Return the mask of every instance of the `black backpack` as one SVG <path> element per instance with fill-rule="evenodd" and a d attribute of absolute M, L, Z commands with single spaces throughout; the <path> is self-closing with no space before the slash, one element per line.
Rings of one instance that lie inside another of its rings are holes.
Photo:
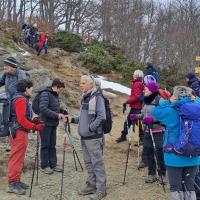
<path fill-rule="evenodd" d="M 32 109 L 35 114 L 39 115 L 40 113 L 39 105 L 40 101 L 40 96 L 43 91 L 47 91 L 47 90 L 46 86 L 45 88 L 43 87 L 38 91 L 37 92 L 37 93 L 32 102 Z"/>
<path fill-rule="evenodd" d="M 11 119 L 12 109 L 12 105 L 13 101 L 17 99 L 18 98 L 23 97 L 20 95 L 18 95 L 11 99 L 7 97 L 6 93 L 1 93 L 0 96 L 0 137 L 5 137 L 10 135 L 11 131 Z"/>
<path fill-rule="evenodd" d="M 112 115 L 111 111 L 110 104 L 109 100 L 105 97 L 104 97 L 102 93 L 97 94 L 100 95 L 103 97 L 105 105 L 106 119 L 106 120 L 103 124 L 103 128 L 104 134 L 110 133 L 112 129 Z"/>

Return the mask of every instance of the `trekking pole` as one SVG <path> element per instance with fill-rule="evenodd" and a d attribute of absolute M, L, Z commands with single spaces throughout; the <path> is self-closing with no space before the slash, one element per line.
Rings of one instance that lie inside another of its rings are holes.
<path fill-rule="evenodd" d="M 138 165 L 138 170 L 140 170 L 140 166 L 139 168 L 140 164 L 140 139 L 139 137 L 137 144 L 137 150 L 139 151 L 137 151 Z M 140 128 L 140 126 L 141 120 L 138 120 L 138 127 Z M 140 138 L 140 133 L 139 136 Z M 141 129 L 139 129 L 139 130 L 140 130 Z"/>
<path fill-rule="evenodd" d="M 32 193 L 33 182 L 34 180 L 35 173 L 37 162 L 38 157 L 37 159 L 38 154 L 37 150 L 37 146 L 36 145 L 36 149 L 35 158 L 34 165 L 32 175 L 31 184 L 30 188 L 29 197 L 31 197 Z"/>
<path fill-rule="evenodd" d="M 72 149 L 73 154 L 74 158 L 75 169 L 78 170 L 76 164 L 76 158 L 78 162 L 82 171 L 83 171 L 83 168 L 78 155 L 75 148 L 72 136 L 71 135 L 71 128 L 69 123 L 68 120 L 66 124 L 65 122 L 65 129 L 67 136 L 69 140 L 70 146 Z"/>
<path fill-rule="evenodd" d="M 36 176 L 36 181 L 35 185 L 38 185 L 39 171 L 39 132 L 37 132 L 37 141 L 36 154 L 37 165 Z"/>
<path fill-rule="evenodd" d="M 128 147 L 126 159 L 125 168 L 123 182 L 123 184 L 125 184 L 127 171 L 129 158 L 131 147 L 131 138 L 128 142 Z M 132 123 L 129 129 L 129 133 L 132 132 L 133 128 L 133 127 Z"/>
<path fill-rule="evenodd" d="M 154 137 L 152 131 L 152 130 L 148 124 L 148 126 L 150 135 L 152 140 L 154 152 L 156 165 L 158 174 L 160 176 L 161 180 L 161 184 L 163 188 L 163 191 L 166 192 L 165 188 L 164 184 L 165 185 L 164 183 L 162 174 L 160 173 L 161 171 L 160 167 L 158 163 L 159 163 L 158 160 L 158 155 L 155 143 Z"/>
<path fill-rule="evenodd" d="M 60 196 L 60 200 L 62 200 L 63 190 L 63 186 L 64 174 L 65 160 L 65 156 L 67 143 L 67 139 L 65 135 L 63 145 L 63 155 L 62 170 L 61 185 Z"/>
<path fill-rule="evenodd" d="M 200 189 L 199 185 L 195 182 L 196 181 L 191 178 L 189 173 L 185 175 L 187 176 L 185 177 L 189 177 L 190 179 L 198 190 L 200 193 Z M 184 183 L 182 184 L 186 185 Z M 185 187 L 186 187 L 187 186 L 185 186 Z"/>

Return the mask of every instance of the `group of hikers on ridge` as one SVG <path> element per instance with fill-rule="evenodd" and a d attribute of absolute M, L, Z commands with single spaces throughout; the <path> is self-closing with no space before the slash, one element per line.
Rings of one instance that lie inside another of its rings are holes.
<path fill-rule="evenodd" d="M 10 157 L 8 164 L 8 192 L 20 195 L 25 195 L 29 185 L 21 181 L 22 172 L 26 151 L 28 147 L 28 133 L 32 130 L 35 134 L 39 134 L 41 140 L 40 155 L 40 163 L 41 171 L 48 175 L 58 172 L 63 172 L 63 167 L 57 162 L 56 143 L 56 135 L 59 119 L 66 123 L 71 123 L 78 124 L 78 133 L 80 137 L 83 156 L 85 167 L 88 173 L 87 179 L 83 188 L 78 191 L 79 195 L 89 195 L 90 200 L 100 200 L 106 197 L 107 193 L 107 177 L 104 163 L 103 154 L 105 143 L 105 133 L 108 133 L 112 127 L 112 118 L 107 97 L 112 99 L 116 97 L 101 89 L 101 84 L 99 80 L 90 75 L 84 75 L 80 77 L 80 89 L 83 94 L 81 99 L 79 116 L 75 117 L 71 117 L 66 107 L 61 106 L 59 97 L 65 88 L 65 83 L 56 77 L 49 86 L 44 86 L 39 89 L 36 96 L 32 100 L 32 106 L 29 101 L 32 96 L 32 91 L 33 83 L 23 70 L 19 68 L 16 58 L 10 56 L 4 60 L 4 73 L 0 80 L 0 86 L 5 85 L 5 90 L 11 106 L 9 126 L 9 136 L 11 148 Z M 171 200 L 196 200 L 198 192 L 194 186 L 198 184 L 199 175 L 198 173 L 200 162 L 200 138 L 197 131 L 200 130 L 200 115 L 197 110 L 200 109 L 200 100 L 199 96 L 200 86 L 198 79 L 193 72 L 186 75 L 188 86 L 174 86 L 172 95 L 167 90 L 159 88 L 159 74 L 155 65 L 148 63 L 145 74 L 139 69 L 134 71 L 130 95 L 122 107 L 124 114 L 129 104 L 130 110 L 128 113 L 120 136 L 116 141 L 119 143 L 127 140 L 131 142 L 134 132 L 130 131 L 130 127 L 137 125 L 139 120 L 143 124 L 140 128 L 140 135 L 143 146 L 143 151 L 141 157 L 140 167 L 147 166 L 147 176 L 145 180 L 146 183 L 152 183 L 158 180 L 157 175 L 160 177 L 159 181 L 163 184 L 169 183 L 171 196 Z M 39 116 L 33 118 L 32 111 Z M 37 106 L 39 111 L 34 111 Z"/>
<path fill-rule="evenodd" d="M 44 49 L 46 55 L 48 52 L 48 37 L 46 33 L 47 32 L 39 32 L 38 27 L 37 29 L 37 24 L 30 25 L 28 24 L 23 24 L 22 27 L 23 36 L 24 40 L 24 43 L 35 49 L 37 53 L 37 55 L 38 57 L 43 49 Z"/>

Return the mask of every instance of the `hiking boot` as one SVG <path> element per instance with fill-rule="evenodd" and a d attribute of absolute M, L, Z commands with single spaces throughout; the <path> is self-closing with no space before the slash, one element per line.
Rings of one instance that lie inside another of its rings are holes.
<path fill-rule="evenodd" d="M 148 175 L 145 180 L 145 183 L 152 183 L 157 181 L 157 179 L 155 175 Z"/>
<path fill-rule="evenodd" d="M 95 194 L 96 192 L 96 188 L 95 187 L 90 185 L 91 184 L 86 184 L 86 185 L 83 189 L 78 192 L 79 195 L 84 195 Z"/>
<path fill-rule="evenodd" d="M 52 170 L 56 172 L 63 172 L 63 168 L 62 167 L 57 165 L 58 166 L 53 167 Z"/>
<path fill-rule="evenodd" d="M 46 174 L 53 174 L 53 170 L 49 167 L 47 167 L 43 169 L 40 170 Z"/>
<path fill-rule="evenodd" d="M 19 195 L 25 195 L 26 194 L 26 190 L 21 187 L 20 185 L 21 184 L 16 182 L 12 182 L 8 184 L 8 193 L 13 193 Z"/>
<path fill-rule="evenodd" d="M 106 193 L 97 192 L 89 198 L 91 199 L 89 200 L 99 200 L 103 199 L 106 195 Z"/>
<path fill-rule="evenodd" d="M 21 182 L 19 182 L 19 184 L 21 187 L 22 188 L 26 190 L 27 189 L 29 189 L 29 185 L 25 183 Z"/>
<path fill-rule="evenodd" d="M 123 135 L 121 135 L 117 140 L 116 138 L 116 142 L 119 143 L 125 141 L 126 141 L 126 137 Z"/>

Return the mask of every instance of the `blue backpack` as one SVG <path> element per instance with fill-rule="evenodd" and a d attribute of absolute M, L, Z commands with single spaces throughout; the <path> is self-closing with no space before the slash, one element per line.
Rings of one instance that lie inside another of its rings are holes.
<path fill-rule="evenodd" d="M 171 144 L 163 149 L 168 151 L 166 152 L 170 152 L 170 151 L 179 155 L 190 157 L 200 156 L 200 103 L 190 102 L 188 102 L 181 105 L 177 108 L 180 116 L 180 133 L 179 138 L 175 144 Z"/>

